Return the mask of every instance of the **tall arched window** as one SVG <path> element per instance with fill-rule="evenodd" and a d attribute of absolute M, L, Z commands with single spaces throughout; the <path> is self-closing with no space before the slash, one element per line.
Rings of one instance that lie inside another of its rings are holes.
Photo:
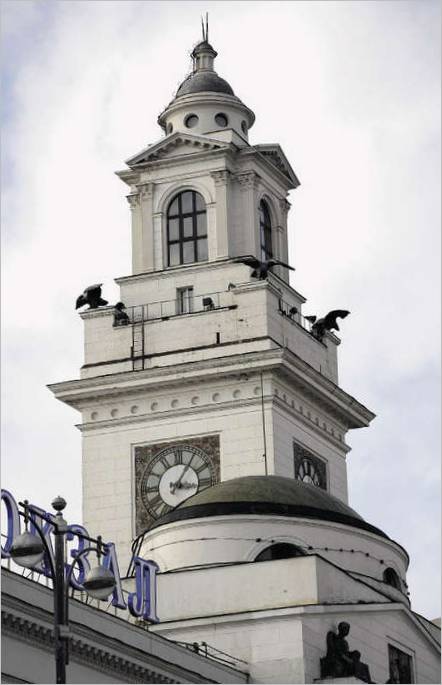
<path fill-rule="evenodd" d="M 194 191 L 185 191 L 178 194 L 170 203 L 167 214 L 167 244 L 168 266 L 172 266 L 208 260 L 207 232 L 207 219 L 205 202 L 202 196 Z"/>
<path fill-rule="evenodd" d="M 272 242 L 272 231 L 270 213 L 267 205 L 264 200 L 261 200 L 259 207 L 260 240 L 261 244 L 261 260 L 265 261 L 273 257 Z"/>

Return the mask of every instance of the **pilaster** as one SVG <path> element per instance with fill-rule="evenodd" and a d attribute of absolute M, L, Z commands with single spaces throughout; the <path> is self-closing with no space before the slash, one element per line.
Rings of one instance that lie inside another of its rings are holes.
<path fill-rule="evenodd" d="M 230 182 L 230 172 L 226 170 L 211 172 L 211 176 L 214 181 L 216 196 L 216 244 L 215 259 L 220 259 L 229 256 L 229 225 L 230 223 L 228 197 Z"/>
<path fill-rule="evenodd" d="M 154 232 L 152 211 L 154 187 L 153 183 L 138 184 L 141 212 L 142 233 L 141 238 L 141 254 L 142 272 L 154 271 Z"/>
<path fill-rule="evenodd" d="M 133 274 L 142 273 L 143 271 L 142 256 L 142 219 L 139 193 L 132 193 L 126 197 L 130 206 L 131 214 L 132 240 L 132 270 Z"/>
<path fill-rule="evenodd" d="M 243 228 L 245 233 L 246 239 L 247 252 L 260 258 L 260 243 L 257 198 L 257 194 L 260 178 L 254 171 L 242 173 L 236 175 L 236 179 L 239 183 L 242 196 L 242 206 Z"/>

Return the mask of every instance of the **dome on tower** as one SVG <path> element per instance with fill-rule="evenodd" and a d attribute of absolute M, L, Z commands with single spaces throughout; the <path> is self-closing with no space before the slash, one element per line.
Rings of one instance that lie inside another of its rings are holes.
<path fill-rule="evenodd" d="M 205 40 L 197 45 L 192 52 L 192 56 L 196 70 L 195 70 L 182 82 L 177 91 L 175 97 L 203 92 L 213 92 L 226 94 L 234 96 L 234 92 L 228 82 L 220 77 L 213 69 L 213 61 L 217 54 L 213 47 Z M 203 61 L 200 66 L 199 62 L 205 57 L 207 58 L 206 67 Z"/>
<path fill-rule="evenodd" d="M 248 145 L 248 132 L 255 120 L 255 114 L 235 94 L 229 83 L 218 75 L 213 66 L 217 53 L 207 39 L 207 29 L 203 33 L 203 39 L 193 49 L 191 54 L 193 62 L 192 72 L 181 83 L 173 99 L 157 119 L 167 136 L 179 132 L 200 136 L 207 135 L 214 137 L 221 135 L 221 140 L 234 142 L 238 146 Z M 227 130 L 232 133 L 226 135 Z"/>
<path fill-rule="evenodd" d="M 225 481 L 199 492 L 156 521 L 149 529 L 172 522 L 198 518 L 243 514 L 284 516 L 290 518 L 305 518 L 340 523 L 371 532 L 388 539 L 388 536 L 379 529 L 366 522 L 357 512 L 340 500 L 319 487 L 295 479 L 277 476 L 246 476 Z"/>
<path fill-rule="evenodd" d="M 234 95 L 234 91 L 233 90 L 226 80 L 218 76 L 216 72 L 194 72 L 185 79 L 179 87 L 175 97 L 196 93 L 205 92 L 213 92 Z"/>

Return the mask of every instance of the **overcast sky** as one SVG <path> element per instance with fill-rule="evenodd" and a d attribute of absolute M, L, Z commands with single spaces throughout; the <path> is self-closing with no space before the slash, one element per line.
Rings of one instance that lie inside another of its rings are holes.
<path fill-rule="evenodd" d="M 348 458 L 350 504 L 369 521 L 406 547 L 411 557 L 409 581 L 414 609 L 430 618 L 440 615 L 439 442 L 440 102 L 440 3 L 435 0 L 364 2 L 22 2 L 2 0 L 3 204 L 3 487 L 46 508 L 57 493 L 68 499 L 67 516 L 71 523 L 81 521 L 81 447 L 77 413 L 54 399 L 45 384 L 78 377 L 82 359 L 82 321 L 74 310 L 75 297 L 90 283 L 104 282 L 104 297 L 112 302 L 120 298 L 112 278 L 130 274 L 130 218 L 125 186 L 112 172 L 125 167 L 123 161 L 163 135 L 155 120 L 189 70 L 192 45 L 200 38 L 200 15 L 209 10 L 210 40 L 219 53 L 215 68 L 256 115 L 250 143 L 280 143 L 302 184 L 290 197 L 291 262 L 296 268 L 291 284 L 308 298 L 305 313 L 323 314 L 336 307 L 352 311 L 341 327 L 340 385 L 378 414 L 370 428 L 352 432 L 347 437 L 353 449 Z"/>

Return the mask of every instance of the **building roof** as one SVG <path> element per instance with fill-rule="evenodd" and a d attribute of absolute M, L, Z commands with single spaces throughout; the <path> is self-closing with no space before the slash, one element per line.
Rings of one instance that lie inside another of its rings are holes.
<path fill-rule="evenodd" d="M 203 92 L 211 92 L 222 93 L 230 95 L 234 95 L 234 91 L 228 83 L 227 81 L 218 76 L 217 72 L 211 71 L 196 71 L 189 75 L 182 83 L 177 90 L 176 97 Z"/>
<path fill-rule="evenodd" d="M 189 498 L 151 525 L 150 529 L 176 521 L 214 516 L 245 514 L 264 515 L 275 515 L 293 518 L 307 518 L 335 522 L 366 530 L 388 539 L 388 536 L 379 529 L 366 522 L 357 512 L 340 500 L 322 489 L 295 479 L 276 476 L 246 476 L 225 481 L 202 491 Z"/>

